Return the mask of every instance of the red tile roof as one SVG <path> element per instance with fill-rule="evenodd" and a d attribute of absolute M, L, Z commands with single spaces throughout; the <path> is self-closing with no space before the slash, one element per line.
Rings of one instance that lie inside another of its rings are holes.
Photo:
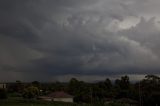
<path fill-rule="evenodd" d="M 57 98 L 73 98 L 73 96 L 69 94 L 62 91 L 56 91 L 58 92 L 54 92 L 47 95 L 48 97 Z"/>

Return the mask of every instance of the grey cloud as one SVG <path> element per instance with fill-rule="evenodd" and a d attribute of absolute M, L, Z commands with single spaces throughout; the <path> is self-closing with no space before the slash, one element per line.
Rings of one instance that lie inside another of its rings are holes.
<path fill-rule="evenodd" d="M 10 79 L 16 80 L 16 78 L 26 80 L 32 79 L 35 80 L 50 80 L 55 76 L 61 76 L 76 74 L 83 76 L 84 75 L 108 75 L 131 74 L 136 73 L 140 74 L 153 73 L 159 73 L 160 65 L 159 57 L 160 55 L 158 44 L 159 46 L 159 28 L 157 20 L 158 18 L 151 13 L 152 11 L 157 10 L 158 7 L 152 9 L 148 7 L 149 12 L 145 11 L 146 5 L 152 5 L 159 2 L 155 0 L 152 1 L 148 0 L 101 0 L 98 1 L 94 0 L 81 0 L 83 1 L 75 0 L 41 0 L 37 1 L 31 0 L 26 1 L 14 0 L 16 1 L 8 0 L 0 2 L 0 11 L 1 15 L 0 20 L 0 45 L 1 49 L 0 56 L 0 73 L 10 76 Z M 140 20 L 136 25 L 123 30 L 120 26 L 121 22 L 125 22 L 128 17 L 133 17 Z M 155 18 L 148 19 L 147 15 Z M 109 27 L 114 23 L 113 29 Z"/>

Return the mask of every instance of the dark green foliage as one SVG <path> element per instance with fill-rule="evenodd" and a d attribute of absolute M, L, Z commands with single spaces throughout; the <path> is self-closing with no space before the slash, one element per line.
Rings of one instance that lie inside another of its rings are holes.
<path fill-rule="evenodd" d="M 84 104 L 71 103 L 67 103 L 63 102 L 65 103 L 61 102 L 50 102 L 35 100 L 26 100 L 20 99 L 22 100 L 13 99 L 15 100 L 9 99 L 11 100 L 6 100 L 0 101 L 0 106 L 126 106 L 118 103 L 106 104 L 107 105 L 99 103 L 91 104 L 86 104 L 82 103 Z"/>
<path fill-rule="evenodd" d="M 144 77 L 146 78 L 145 79 L 141 81 L 139 85 L 140 85 L 140 89 L 143 102 L 144 102 L 145 106 L 156 105 L 160 105 L 160 78 L 158 76 L 152 75 L 148 75 Z"/>
<path fill-rule="evenodd" d="M 118 78 L 115 82 L 115 84 L 117 88 L 121 89 L 125 89 L 125 90 L 129 89 L 130 85 L 129 77 L 127 76 L 122 76 L 120 80 Z"/>
<path fill-rule="evenodd" d="M 74 98 L 75 102 L 79 102 L 92 103 L 103 102 L 104 98 L 108 97 L 112 97 L 112 84 L 110 80 L 108 79 L 104 80 L 106 81 L 95 83 L 96 84 L 86 83 L 82 81 L 78 81 L 77 79 L 73 78 L 72 78 L 69 83 L 68 91 L 73 95 L 74 95 Z"/>
<path fill-rule="evenodd" d="M 39 94 L 39 89 L 37 87 L 31 86 L 29 87 L 25 89 L 24 89 L 23 93 L 23 97 L 29 99 L 37 97 Z"/>
<path fill-rule="evenodd" d="M 91 94 L 90 89 L 91 89 L 89 85 L 86 83 L 82 81 L 78 81 L 77 79 L 73 78 L 72 78 L 69 83 L 68 90 L 70 94 L 74 95 L 74 101 L 77 102 L 90 102 L 91 100 Z"/>
<path fill-rule="evenodd" d="M 40 82 L 36 81 L 33 81 L 32 84 L 32 86 L 34 86 L 40 89 L 41 87 L 41 86 Z"/>
<path fill-rule="evenodd" d="M 7 93 L 5 89 L 0 88 L 0 99 L 6 99 L 7 97 Z"/>
<path fill-rule="evenodd" d="M 97 101 L 98 102 L 99 101 L 103 102 L 103 99 L 106 98 L 113 98 L 113 94 L 112 91 L 113 87 L 111 81 L 108 79 L 104 80 L 106 81 L 102 81 L 97 83 L 93 85 L 93 96 L 96 102 Z"/>
<path fill-rule="evenodd" d="M 112 84 L 110 80 L 110 79 L 107 78 L 104 83 L 105 84 L 105 88 L 109 90 L 113 89 L 112 88 Z"/>
<path fill-rule="evenodd" d="M 127 76 L 122 76 L 121 79 L 119 79 L 115 80 L 115 88 L 116 96 L 115 94 L 116 98 L 131 98 L 131 92 L 132 94 L 131 85 L 129 79 L 129 77 Z"/>
<path fill-rule="evenodd" d="M 55 91 L 64 91 L 74 96 L 74 100 L 76 103 L 97 104 L 103 104 L 107 101 L 105 100 L 109 100 L 113 103 L 120 99 L 129 99 L 134 100 L 144 105 L 145 106 L 160 105 L 160 79 L 158 76 L 152 75 L 147 75 L 143 80 L 135 84 L 131 83 L 128 76 L 122 76 L 121 79 L 116 79 L 114 84 L 113 85 L 109 78 L 103 81 L 95 83 L 88 83 L 72 78 L 69 83 L 63 83 L 59 82 L 53 83 L 40 83 L 37 81 L 35 81 L 31 83 L 26 83 L 26 84 L 19 81 L 9 86 L 8 87 L 7 91 L 9 91 L 9 95 L 11 95 L 11 97 L 14 97 L 15 93 L 19 95 L 20 95 L 15 97 L 21 97 L 22 93 L 24 98 L 35 98 L 40 94 L 43 96 Z M 1 96 L 7 92 L 3 92 L 0 96 Z M 39 94 L 39 90 L 41 91 Z M 115 105 L 114 104 L 110 104 L 113 105 Z"/>

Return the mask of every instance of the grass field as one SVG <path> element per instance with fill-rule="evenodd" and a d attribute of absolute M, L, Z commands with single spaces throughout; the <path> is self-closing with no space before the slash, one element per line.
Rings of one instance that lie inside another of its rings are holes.
<path fill-rule="evenodd" d="M 55 102 L 50 102 L 35 100 L 31 100 L 17 99 L 9 99 L 5 100 L 0 100 L 0 106 L 125 106 L 123 105 L 114 104 L 110 105 L 96 104 L 83 104 L 69 103 Z"/>

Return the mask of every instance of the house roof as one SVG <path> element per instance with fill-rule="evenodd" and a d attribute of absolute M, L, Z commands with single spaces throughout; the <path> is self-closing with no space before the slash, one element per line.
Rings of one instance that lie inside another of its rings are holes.
<path fill-rule="evenodd" d="M 51 99 L 51 97 L 43 96 L 39 96 L 38 99 Z"/>
<path fill-rule="evenodd" d="M 132 104 L 136 103 L 134 104 L 138 103 L 138 101 L 127 98 L 122 98 L 118 100 L 118 102 L 125 103 L 132 103 L 130 104 L 134 103 Z"/>
<path fill-rule="evenodd" d="M 47 95 L 47 97 L 58 98 L 73 98 L 73 96 L 69 94 L 62 91 L 57 91 L 52 93 L 51 93 Z"/>

